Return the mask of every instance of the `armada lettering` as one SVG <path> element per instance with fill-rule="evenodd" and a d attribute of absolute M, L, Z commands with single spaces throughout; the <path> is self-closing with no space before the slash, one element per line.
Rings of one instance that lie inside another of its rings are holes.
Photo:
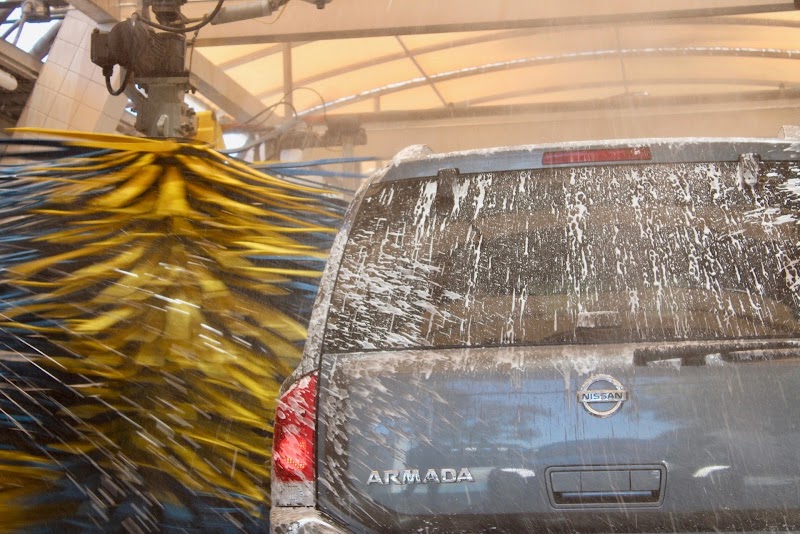
<path fill-rule="evenodd" d="M 384 472 L 385 478 L 384 484 L 388 484 L 392 483 L 397 484 L 401 484 L 398 479 L 399 471 L 397 470 L 389 470 Z"/>
<path fill-rule="evenodd" d="M 417 484 L 421 483 L 420 477 L 418 469 L 414 469 L 410 470 L 404 470 L 401 480 L 401 484 Z"/>
<path fill-rule="evenodd" d="M 441 469 L 441 479 L 442 483 L 450 483 L 455 482 L 457 477 L 455 469 Z"/>
<path fill-rule="evenodd" d="M 440 482 L 439 477 L 434 469 L 429 469 L 427 472 L 425 477 L 423 483 L 427 483 L 431 481 L 438 483 Z"/>
<path fill-rule="evenodd" d="M 453 468 L 444 468 L 437 471 L 436 469 L 428 469 L 422 478 L 419 469 L 391 470 L 384 470 L 382 476 L 380 471 L 371 470 L 367 480 L 367 485 L 377 484 L 384 485 L 410 485 L 434 483 L 434 484 L 449 483 L 458 483 L 475 482 L 474 478 L 468 468 L 455 469 Z"/>
<path fill-rule="evenodd" d="M 474 482 L 474 478 L 472 476 L 470 472 L 467 468 L 462 468 L 459 472 L 457 479 L 457 482 Z"/>

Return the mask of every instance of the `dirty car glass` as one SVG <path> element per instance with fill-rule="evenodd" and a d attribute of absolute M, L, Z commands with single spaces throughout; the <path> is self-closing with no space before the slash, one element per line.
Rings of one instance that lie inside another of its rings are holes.
<path fill-rule="evenodd" d="M 794 187 L 800 169 L 789 163 L 768 164 L 756 186 L 740 183 L 735 162 L 562 168 L 449 176 L 373 184 L 368 191 L 348 242 L 333 296 L 325 341 L 325 351 L 353 351 L 374 349 L 702 339 L 736 339 L 795 335 L 800 330 L 797 226 L 791 223 L 799 203 Z"/>

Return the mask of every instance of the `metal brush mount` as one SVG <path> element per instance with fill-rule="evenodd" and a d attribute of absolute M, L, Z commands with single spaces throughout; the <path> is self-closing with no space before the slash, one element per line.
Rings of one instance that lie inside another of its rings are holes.
<path fill-rule="evenodd" d="M 179 11 L 186 0 L 143 0 L 142 13 L 118 23 L 108 32 L 94 30 L 91 37 L 91 61 L 103 69 L 108 91 L 114 96 L 124 93 L 132 99 L 137 113 L 136 129 L 150 137 L 193 137 L 197 131 L 195 111 L 184 103 L 184 95 L 192 88 L 185 64 L 186 52 L 186 34 L 197 30 L 209 23 L 217 24 L 270 15 L 289 0 L 257 0 L 251 3 L 237 5 L 234 10 L 226 10 L 222 5 L 224 0 L 219 0 L 213 12 L 197 25 L 186 27 L 187 20 Z M 114 90 L 110 82 L 115 65 L 120 66 L 124 72 L 120 86 Z M 321 9 L 332 0 L 304 0 Z M 150 21 L 151 10 L 158 23 Z"/>
<path fill-rule="evenodd" d="M 183 103 L 185 93 L 191 89 L 188 72 L 185 67 L 186 39 L 184 33 L 158 32 L 148 25 L 139 16 L 117 23 L 109 32 L 93 31 L 91 39 L 91 61 L 102 68 L 110 94 L 120 94 L 124 92 L 133 100 L 136 113 L 136 129 L 149 137 L 192 137 L 196 131 L 196 120 L 193 110 Z M 119 65 L 124 73 L 120 87 L 116 89 L 111 87 L 111 76 L 115 65 Z M 163 2 L 159 2 L 159 9 L 154 11 L 159 20 L 171 24 L 177 19 L 171 17 L 172 11 L 162 9 Z"/>

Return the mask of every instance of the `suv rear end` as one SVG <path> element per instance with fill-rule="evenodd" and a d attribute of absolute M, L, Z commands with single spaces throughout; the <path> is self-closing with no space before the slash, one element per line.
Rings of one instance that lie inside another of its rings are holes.
<path fill-rule="evenodd" d="M 333 248 L 312 319 L 303 363 L 284 388 L 275 420 L 272 526 L 273 532 L 521 532 L 787 531 L 800 528 L 800 426 L 797 406 L 800 387 L 800 288 L 798 214 L 800 174 L 796 151 L 788 141 L 694 139 L 510 148 L 439 155 L 420 149 L 404 152 L 360 190 Z"/>

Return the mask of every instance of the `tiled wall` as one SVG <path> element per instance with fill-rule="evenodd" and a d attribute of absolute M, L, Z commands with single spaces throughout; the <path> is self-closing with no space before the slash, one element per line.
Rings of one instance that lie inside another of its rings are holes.
<path fill-rule="evenodd" d="M 113 97 L 107 91 L 101 69 L 90 61 L 90 36 L 95 25 L 93 21 L 79 11 L 73 9 L 68 12 L 32 93 L 18 122 L 18 126 L 51 128 L 110 133 L 114 133 L 128 99 L 124 95 Z M 116 89 L 119 83 L 118 66 L 112 78 L 112 86 Z"/>

